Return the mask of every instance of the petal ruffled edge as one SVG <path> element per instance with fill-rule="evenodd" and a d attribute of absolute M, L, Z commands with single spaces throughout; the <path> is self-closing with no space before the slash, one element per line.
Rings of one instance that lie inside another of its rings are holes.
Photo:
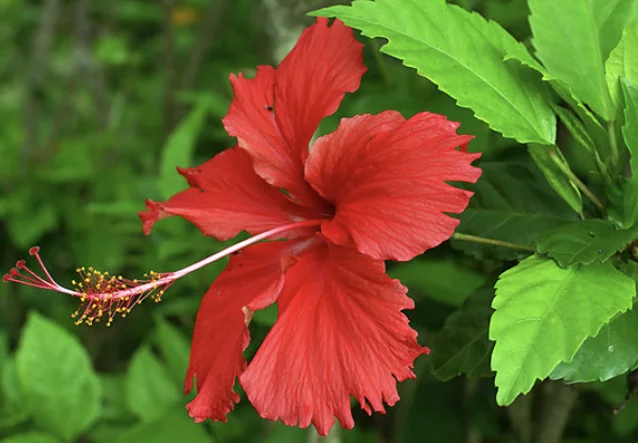
<path fill-rule="evenodd" d="M 412 364 L 419 355 L 429 353 L 428 348 L 418 345 L 416 331 L 409 327 L 409 322 L 402 310 L 413 308 L 414 302 L 406 296 L 406 287 L 386 275 L 384 264 L 354 250 L 324 243 L 315 247 L 287 272 L 284 287 L 278 301 L 280 315 L 271 331 L 244 373 L 240 377 L 240 382 L 251 402 L 263 418 L 281 421 L 287 425 L 305 427 L 313 423 L 320 435 L 327 435 L 336 417 L 344 428 L 351 429 L 354 423 L 350 407 L 350 395 L 354 396 L 369 415 L 373 411 L 385 413 L 384 402 L 390 406 L 399 401 L 396 382 L 415 377 Z"/>
<path fill-rule="evenodd" d="M 474 183 L 481 176 L 481 169 L 470 165 L 481 153 L 463 153 L 463 149 L 473 136 L 455 134 L 459 124 L 448 120 L 444 116 L 423 112 L 407 120 L 396 111 L 386 111 L 376 115 L 363 115 L 342 119 L 337 131 L 317 139 L 306 163 L 306 178 L 319 194 L 335 205 L 336 215 L 322 225 L 322 234 L 335 243 L 356 248 L 361 252 L 377 259 L 406 261 L 443 242 L 451 236 L 459 221 L 447 213 L 460 213 L 466 208 L 473 193 L 447 184 L 456 181 Z"/>
<path fill-rule="evenodd" d="M 283 286 L 285 269 L 294 261 L 288 255 L 296 252 L 303 243 L 299 241 L 285 241 L 255 244 L 231 256 L 229 263 L 209 289 L 203 299 L 197 315 L 193 337 L 190 359 L 185 382 L 185 393 L 191 392 L 195 377 L 197 388 L 197 395 L 187 406 L 190 416 L 199 422 L 209 418 L 215 421 L 226 421 L 226 416 L 239 400 L 239 396 L 234 390 L 236 379 L 246 369 L 246 361 L 242 353 L 248 346 L 250 339 L 248 326 L 254 311 L 266 308 L 276 300 Z"/>
<path fill-rule="evenodd" d="M 139 213 L 144 232 L 148 235 L 156 221 L 174 215 L 181 216 L 196 225 L 204 235 L 208 235 L 221 240 L 228 240 L 244 230 L 252 234 L 257 234 L 292 222 L 315 217 L 312 208 L 302 207 L 293 202 L 280 191 L 268 184 L 254 172 L 250 156 L 243 150 L 236 148 L 230 148 L 218 154 L 197 168 L 177 169 L 187 180 L 191 187 L 173 196 L 165 202 L 146 201 L 146 211 Z"/>

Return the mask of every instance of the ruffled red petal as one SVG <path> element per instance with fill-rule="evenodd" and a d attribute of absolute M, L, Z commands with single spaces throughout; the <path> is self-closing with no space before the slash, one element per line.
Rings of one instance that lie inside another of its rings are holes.
<path fill-rule="evenodd" d="M 239 400 L 239 396 L 233 391 L 236 378 L 246 369 L 246 362 L 242 354 L 248 345 L 250 338 L 247 326 L 255 310 L 263 309 L 273 303 L 279 294 L 283 285 L 286 262 L 286 254 L 290 252 L 298 242 L 294 241 L 255 244 L 232 256 L 228 265 L 209 289 L 203 299 L 196 320 L 191 350 L 190 360 L 185 382 L 186 394 L 193 388 L 193 376 L 196 380 L 198 394 L 187 406 L 190 416 L 199 421 L 207 419 L 226 421 L 226 414 L 231 411 Z"/>
<path fill-rule="evenodd" d="M 385 412 L 384 404 L 393 405 L 399 398 L 395 382 L 414 377 L 412 370 L 414 359 L 429 350 L 418 345 L 416 332 L 409 327 L 408 319 L 400 310 L 413 308 L 414 302 L 405 295 L 406 287 L 385 275 L 385 264 L 351 249 L 323 243 L 316 246 L 287 271 L 284 288 L 278 300 L 279 318 L 254 358 L 240 378 L 240 382 L 250 400 L 262 417 L 272 420 L 280 419 L 286 424 L 307 427 L 311 422 L 322 436 L 328 433 L 336 417 L 344 428 L 351 429 L 354 425 L 350 407 L 350 395 L 354 396 L 365 411 Z"/>
<path fill-rule="evenodd" d="M 254 172 L 250 156 L 242 149 L 232 148 L 222 152 L 197 168 L 180 169 L 180 173 L 187 179 L 192 187 L 173 196 L 166 202 L 147 201 L 147 211 L 139 214 L 143 224 L 144 233 L 149 234 L 153 226 L 158 220 L 173 215 L 179 215 L 196 225 L 205 235 L 209 235 L 221 240 L 228 240 L 243 230 L 256 234 L 288 223 L 315 216 L 308 208 L 303 208 L 294 203 L 281 192 L 269 185 Z"/>
<path fill-rule="evenodd" d="M 342 120 L 336 132 L 317 139 L 306 163 L 306 178 L 321 195 L 334 204 L 336 212 L 335 217 L 322 225 L 322 233 L 334 243 L 357 248 L 361 252 L 381 260 L 409 260 L 448 239 L 460 222 L 444 213 L 460 213 L 466 208 L 472 193 L 449 185 L 448 181 L 476 182 L 482 171 L 469 164 L 481 155 L 463 152 L 455 148 L 464 146 L 473 136 L 455 134 L 459 123 L 449 122 L 444 116 L 428 113 L 419 113 L 407 121 L 396 111 L 386 111 L 377 115 L 362 115 Z"/>
<path fill-rule="evenodd" d="M 309 142 L 322 118 L 335 112 L 346 92 L 354 92 L 359 86 L 361 77 L 366 70 L 362 57 L 362 45 L 354 39 L 352 31 L 337 19 L 329 28 L 327 19 L 319 18 L 316 24 L 304 30 L 296 45 L 276 70 L 267 66 L 260 66 L 255 79 L 246 79 L 242 75 L 230 77 L 235 97 L 223 122 L 228 134 L 238 137 L 239 145 L 252 155 L 257 173 L 274 186 L 285 189 L 296 198 L 305 201 L 316 198 L 303 179 L 303 163 L 308 154 Z"/>

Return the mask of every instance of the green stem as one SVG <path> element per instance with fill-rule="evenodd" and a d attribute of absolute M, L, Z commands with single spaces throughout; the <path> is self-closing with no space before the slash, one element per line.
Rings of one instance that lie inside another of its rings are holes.
<path fill-rule="evenodd" d="M 523 250 L 524 251 L 535 252 L 534 246 L 515 243 L 493 239 L 481 237 L 473 235 L 455 232 L 451 238 L 456 240 L 473 242 L 486 244 L 508 248 L 513 249 Z"/>
<path fill-rule="evenodd" d="M 603 214 L 605 213 L 605 209 L 604 205 L 598 197 L 572 172 L 570 168 L 553 153 L 549 153 L 552 160 L 571 181 L 588 197 Z"/>

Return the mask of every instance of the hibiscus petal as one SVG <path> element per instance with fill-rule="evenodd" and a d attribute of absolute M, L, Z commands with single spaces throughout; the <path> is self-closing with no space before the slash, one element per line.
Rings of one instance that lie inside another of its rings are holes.
<path fill-rule="evenodd" d="M 335 112 L 346 92 L 354 92 L 359 86 L 361 77 L 367 68 L 363 65 L 362 52 L 363 46 L 354 39 L 352 31 L 337 19 L 329 28 L 327 19 L 319 18 L 317 23 L 305 30 L 292 50 L 276 70 L 268 66 L 260 66 L 255 79 L 246 79 L 242 75 L 230 77 L 235 97 L 223 122 L 228 134 L 238 138 L 239 146 L 247 150 L 253 158 L 256 172 L 274 186 L 285 189 L 296 198 L 306 201 L 314 198 L 303 178 L 303 163 L 308 154 L 309 142 L 322 118 Z"/>
<path fill-rule="evenodd" d="M 294 203 L 281 192 L 269 185 L 254 172 L 250 156 L 245 151 L 232 147 L 222 152 L 197 168 L 180 169 L 180 173 L 187 179 L 192 187 L 173 196 L 166 202 L 147 201 L 147 212 L 139 212 L 145 234 L 149 234 L 154 224 L 159 220 L 172 215 L 179 215 L 196 225 L 205 235 L 209 235 L 221 240 L 227 240 L 237 235 L 240 231 L 245 230 L 252 234 L 257 234 L 282 225 L 312 217 L 312 213 Z"/>
<path fill-rule="evenodd" d="M 280 316 L 246 371 L 240 377 L 240 382 L 250 400 L 262 417 L 272 420 L 280 419 L 286 424 L 307 427 L 311 422 L 322 436 L 328 433 L 336 417 L 344 428 L 351 429 L 354 425 L 350 407 L 350 394 L 359 401 L 363 409 L 370 414 L 372 410 L 384 413 L 384 402 L 391 406 L 399 400 L 395 382 L 416 377 L 411 369 L 415 358 L 429 351 L 417 344 L 417 333 L 409 327 L 407 318 L 400 310 L 413 308 L 414 302 L 405 295 L 406 287 L 385 275 L 385 264 L 351 249 L 323 243 L 316 246 L 288 270 L 284 288 L 278 300 Z"/>
<path fill-rule="evenodd" d="M 187 406 L 190 416 L 199 421 L 207 419 L 226 421 L 226 414 L 231 411 L 239 400 L 239 396 L 233 390 L 236 379 L 246 368 L 246 361 L 242 354 L 248 345 L 250 338 L 247 326 L 255 309 L 263 309 L 273 303 L 279 294 L 283 285 L 286 263 L 285 254 L 289 253 L 299 241 L 286 241 L 255 244 L 232 256 L 228 265 L 209 289 L 204 297 L 197 315 L 193 337 L 190 359 L 185 382 L 185 392 L 188 393 L 192 388 L 195 376 L 198 394 Z"/>
<path fill-rule="evenodd" d="M 406 121 L 398 112 L 387 111 L 377 115 L 362 115 L 342 120 L 336 132 L 317 139 L 306 163 L 306 178 L 318 192 L 335 206 L 336 216 L 322 225 L 322 233 L 334 243 L 356 247 L 359 251 L 381 260 L 409 260 L 446 240 L 451 236 L 459 221 L 443 213 L 460 213 L 466 208 L 472 193 L 449 185 L 447 181 L 476 182 L 482 171 L 469 164 L 481 155 L 457 150 L 468 142 L 473 136 L 455 134 L 458 123 L 448 121 L 444 116 L 428 113 L 419 113 Z"/>

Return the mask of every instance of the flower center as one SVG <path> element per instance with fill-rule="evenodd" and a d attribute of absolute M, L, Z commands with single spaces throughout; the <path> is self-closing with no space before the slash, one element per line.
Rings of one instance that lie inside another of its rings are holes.
<path fill-rule="evenodd" d="M 175 272 L 161 273 L 151 271 L 141 280 L 131 280 L 118 276 L 111 275 L 107 272 L 101 272 L 91 267 L 83 267 L 75 269 L 80 278 L 72 281 L 73 289 L 69 289 L 58 284 L 52 277 L 46 268 L 39 254 L 40 249 L 36 246 L 29 249 L 29 254 L 35 257 L 44 276 L 39 275 L 27 267 L 24 260 L 19 260 L 14 268 L 2 278 L 4 282 L 12 282 L 71 295 L 80 299 L 80 306 L 72 315 L 76 325 L 84 323 L 90 325 L 105 319 L 108 327 L 118 313 L 124 318 L 134 306 L 149 298 L 159 303 L 163 294 L 176 280 L 257 242 L 274 237 L 282 233 L 300 229 L 319 226 L 323 220 L 316 219 L 297 222 L 281 226 L 251 237 Z"/>

